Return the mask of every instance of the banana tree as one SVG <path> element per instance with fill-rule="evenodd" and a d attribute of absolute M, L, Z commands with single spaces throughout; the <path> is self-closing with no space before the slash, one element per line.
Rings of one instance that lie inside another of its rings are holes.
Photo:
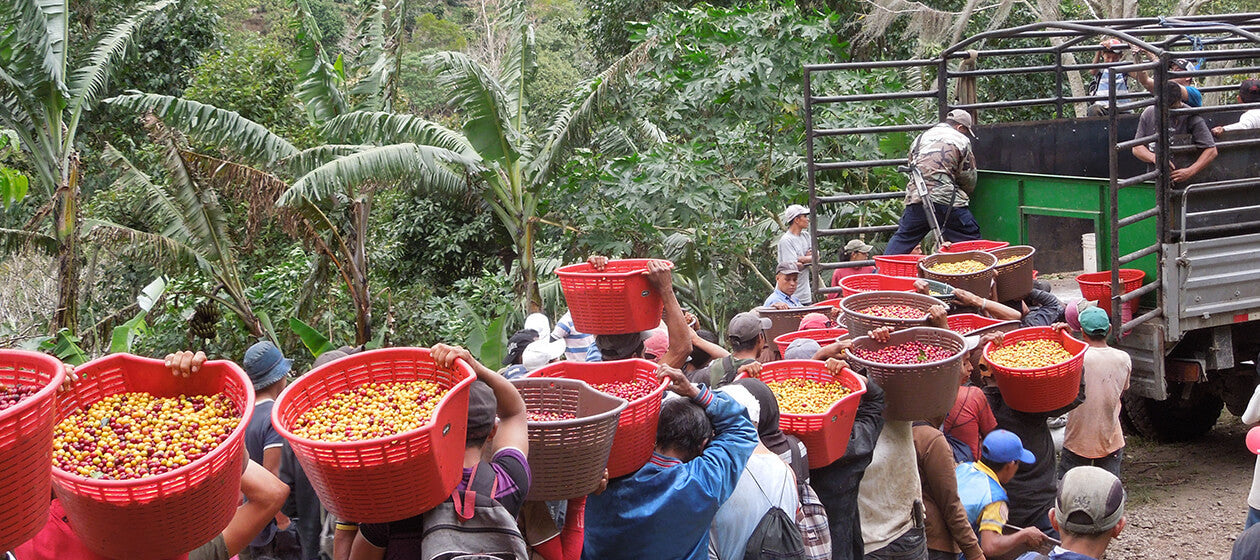
<path fill-rule="evenodd" d="M 283 205 L 305 200 L 320 200 L 363 184 L 408 180 L 432 183 L 432 165 L 408 165 L 397 154 L 411 154 L 422 146 L 438 146 L 444 150 L 428 156 L 422 151 L 409 157 L 425 159 L 453 153 L 473 162 L 470 168 L 477 180 L 458 185 L 444 180 L 439 185 L 479 194 L 512 238 L 521 277 L 519 289 L 527 309 L 538 312 L 542 305 L 533 246 L 543 193 L 573 150 L 588 142 L 593 126 L 605 107 L 605 99 L 644 62 L 652 42 L 646 42 L 579 87 L 546 127 L 538 128 L 526 123 L 527 87 L 537 68 L 533 27 L 526 20 L 523 5 L 518 2 L 509 17 L 498 23 L 512 31 L 508 49 L 498 68 L 489 68 L 464 53 L 449 51 L 426 56 L 426 63 L 439 71 L 439 85 L 450 90 L 452 105 L 459 110 L 464 122 L 459 133 L 415 116 L 385 112 L 355 111 L 331 119 L 323 130 L 329 142 L 354 145 L 373 144 L 375 148 L 333 159 L 297 179 L 280 200 Z"/>
<path fill-rule="evenodd" d="M 86 221 L 89 238 L 104 245 L 116 246 L 125 252 L 143 255 L 146 261 L 168 270 L 193 266 L 214 280 L 218 288 L 205 296 L 218 302 L 237 315 L 254 337 L 273 336 L 252 308 L 236 259 L 224 210 L 219 204 L 217 193 L 197 177 L 198 172 L 169 136 L 156 138 L 163 148 L 162 164 L 168 177 L 168 182 L 155 183 L 149 175 L 138 169 L 112 146 L 106 146 L 104 161 L 120 172 L 114 187 L 144 193 L 148 200 L 148 212 L 159 225 L 160 231 L 141 231 L 104 220 L 94 219 Z"/>
<path fill-rule="evenodd" d="M 45 201 L 24 230 L 2 230 L 3 247 L 28 246 L 49 249 L 58 261 L 58 300 L 51 331 L 63 328 L 73 334 L 77 327 L 79 280 L 79 164 L 76 140 L 82 113 L 91 109 L 104 89 L 113 67 L 122 60 L 132 37 L 141 24 L 176 0 L 161 0 L 142 5 L 105 33 L 84 57 L 73 57 L 69 51 L 69 0 L 5 0 L 0 3 L 0 127 L 11 129 L 17 134 Z"/>

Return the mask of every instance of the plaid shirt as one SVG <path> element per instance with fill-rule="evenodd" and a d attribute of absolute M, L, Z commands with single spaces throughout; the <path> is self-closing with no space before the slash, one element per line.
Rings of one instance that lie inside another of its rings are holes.
<path fill-rule="evenodd" d="M 832 556 L 831 536 L 826 511 L 812 487 L 807 484 L 799 484 L 798 489 L 800 501 L 800 512 L 798 516 L 797 524 L 801 531 L 805 546 L 806 560 L 831 560 Z"/>

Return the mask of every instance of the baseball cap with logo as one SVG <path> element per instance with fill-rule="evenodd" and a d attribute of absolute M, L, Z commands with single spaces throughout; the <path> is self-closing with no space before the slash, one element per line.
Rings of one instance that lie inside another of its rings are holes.
<path fill-rule="evenodd" d="M 1260 101 L 1260 80 L 1252 79 L 1248 79 L 1241 82 L 1239 88 L 1239 96 L 1243 101 L 1247 103 Z"/>
<path fill-rule="evenodd" d="M 1194 63 L 1187 59 L 1183 58 L 1178 58 L 1170 61 L 1170 68 L 1174 70 L 1194 71 L 1198 68 Z"/>
<path fill-rule="evenodd" d="M 501 364 L 505 366 L 513 364 L 520 363 L 522 355 L 526 347 L 540 337 L 535 330 L 526 328 L 515 332 L 509 339 L 506 353 Z"/>
<path fill-rule="evenodd" d="M 765 330 L 771 328 L 771 321 L 767 318 L 763 318 L 752 312 L 744 312 L 736 315 L 728 324 L 728 337 L 734 342 L 746 343 L 753 340 Z"/>
<path fill-rule="evenodd" d="M 1110 530 L 1116 526 L 1124 516 L 1124 504 L 1127 497 L 1120 480 L 1113 474 L 1101 468 L 1092 466 L 1081 466 L 1070 469 L 1064 476 L 1055 503 L 1055 518 L 1063 529 L 1079 535 L 1096 535 Z"/>
<path fill-rule="evenodd" d="M 1106 335 L 1110 328 L 1110 320 L 1106 311 L 1099 307 L 1089 307 L 1079 312 L 1078 317 L 1078 321 L 1083 332 L 1093 335 Z"/>
<path fill-rule="evenodd" d="M 1036 459 L 1032 452 L 1023 447 L 1021 439 L 1014 433 L 1006 430 L 998 429 L 990 433 L 983 439 L 981 457 L 999 463 L 1006 463 L 1017 461 L 1027 464 L 1034 464 Z"/>

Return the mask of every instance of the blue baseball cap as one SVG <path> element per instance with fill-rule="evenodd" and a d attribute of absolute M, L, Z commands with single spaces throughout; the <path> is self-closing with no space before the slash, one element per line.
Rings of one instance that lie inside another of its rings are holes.
<path fill-rule="evenodd" d="M 1008 463 L 1014 461 L 1019 461 L 1026 464 L 1035 464 L 1036 459 L 1032 452 L 1023 447 L 1021 439 L 1015 434 L 1009 431 L 999 429 L 989 433 L 983 440 L 981 457 L 999 463 Z"/>

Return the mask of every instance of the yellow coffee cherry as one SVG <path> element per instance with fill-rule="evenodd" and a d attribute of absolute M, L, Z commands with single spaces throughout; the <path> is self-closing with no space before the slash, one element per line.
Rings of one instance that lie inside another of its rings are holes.
<path fill-rule="evenodd" d="M 389 436 L 419 428 L 430 421 L 437 405 L 447 392 L 435 382 L 424 380 L 408 382 L 370 383 L 336 394 L 301 415 L 292 426 L 293 433 L 303 438 L 332 442 L 355 441 Z"/>
<path fill-rule="evenodd" d="M 853 392 L 838 381 L 822 382 L 798 378 L 793 378 L 780 381 L 770 381 L 766 383 L 775 395 L 778 401 L 781 412 L 788 414 L 818 414 L 825 413 L 833 404 Z"/>
<path fill-rule="evenodd" d="M 927 269 L 931 271 L 940 274 L 966 274 L 984 271 L 989 266 L 978 261 L 970 259 L 956 262 L 939 262 L 932 265 Z"/>
<path fill-rule="evenodd" d="M 1008 344 L 995 348 L 988 353 L 988 360 L 999 366 L 1011 368 L 1042 368 L 1064 363 L 1073 357 L 1058 341 L 1048 340 L 1025 340 Z"/>

